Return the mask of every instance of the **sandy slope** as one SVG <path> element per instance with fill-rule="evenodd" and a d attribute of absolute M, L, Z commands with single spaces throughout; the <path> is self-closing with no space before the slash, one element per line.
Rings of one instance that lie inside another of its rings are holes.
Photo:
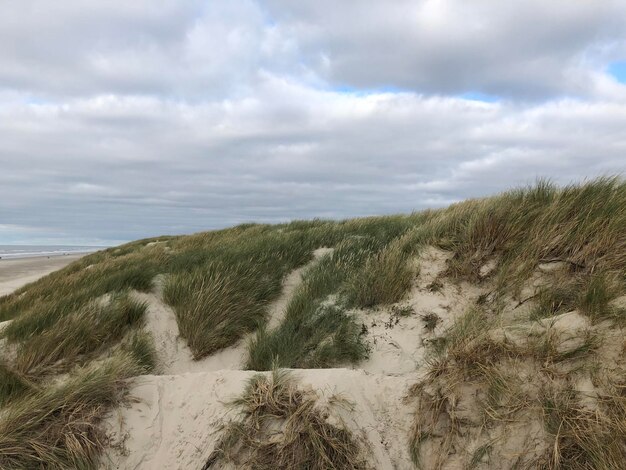
<path fill-rule="evenodd" d="M 446 261 L 450 255 L 444 251 L 429 247 L 422 251 L 419 262 L 419 272 L 407 299 L 399 305 L 411 307 L 415 313 L 404 317 L 398 316 L 389 308 L 382 308 L 375 311 L 353 311 L 368 330 L 368 338 L 371 350 L 368 359 L 357 365 L 358 368 L 368 372 L 389 375 L 418 375 L 424 360 L 425 343 L 450 326 L 477 298 L 482 291 L 477 287 L 466 283 L 455 285 L 444 283 L 439 291 L 431 291 L 428 286 L 442 274 L 446 267 Z M 426 330 L 421 316 L 433 312 L 440 320 L 432 333 Z"/>
<path fill-rule="evenodd" d="M 414 314 L 398 317 L 390 308 L 353 312 L 366 327 L 370 351 L 369 358 L 354 368 L 294 370 L 302 387 L 311 387 L 317 394 L 321 403 L 338 394 L 353 405 L 351 409 L 345 409 L 333 418 L 340 419 L 354 432 L 365 440 L 371 452 L 370 460 L 376 469 L 413 468 L 408 451 L 408 435 L 415 407 L 407 398 L 408 389 L 423 372 L 425 346 L 429 338 L 447 326 L 469 306 L 481 292 L 476 286 L 444 284 L 436 293 L 429 286 L 445 270 L 448 253 L 429 247 L 420 256 L 420 272 L 408 297 L 401 305 L 413 307 Z M 115 411 L 106 422 L 106 428 L 111 440 L 111 446 L 102 462 L 103 468 L 124 469 L 200 469 L 215 446 L 220 426 L 232 416 L 227 402 L 240 395 L 246 382 L 255 372 L 240 370 L 245 352 L 245 340 L 201 361 L 194 362 L 186 345 L 179 337 L 173 312 L 159 300 L 158 294 L 139 294 L 149 303 L 148 328 L 154 335 L 165 375 L 140 376 L 131 383 L 132 404 Z M 270 326 L 278 325 L 284 309 L 301 279 L 304 267 L 294 272 L 285 280 L 281 297 L 271 306 Z M 434 333 L 426 331 L 421 315 L 434 312 L 440 319 Z M 326 252 L 317 251 L 318 257 Z"/>

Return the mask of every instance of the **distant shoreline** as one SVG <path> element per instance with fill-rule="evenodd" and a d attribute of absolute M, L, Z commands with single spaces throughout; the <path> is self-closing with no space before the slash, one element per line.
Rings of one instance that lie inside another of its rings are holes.
<path fill-rule="evenodd" d="M 108 248 L 109 247 L 96 247 L 82 246 L 70 247 L 52 246 L 48 247 L 44 246 L 18 246 L 0 245 L 0 261 L 19 259 L 48 258 L 68 256 L 79 255 L 84 255 Z"/>
<path fill-rule="evenodd" d="M 97 250 L 90 251 L 77 251 L 60 253 L 40 254 L 11 255 L 0 255 L 0 262 L 7 261 L 19 260 L 32 259 L 48 259 L 62 257 L 71 256 L 73 257 L 78 255 L 82 256 L 99 251 Z"/>

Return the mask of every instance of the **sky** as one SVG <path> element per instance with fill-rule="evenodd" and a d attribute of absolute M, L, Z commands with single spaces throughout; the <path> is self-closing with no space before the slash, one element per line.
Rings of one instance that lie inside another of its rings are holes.
<path fill-rule="evenodd" d="M 348 0 L 340 2 L 325 0 L 131 0 L 0 0 L 0 243 L 111 244 L 155 235 L 189 233 L 247 222 L 280 222 L 294 219 L 337 218 L 408 212 L 491 194 L 545 178 L 563 184 L 626 171 L 626 0 L 511 0 Z"/>

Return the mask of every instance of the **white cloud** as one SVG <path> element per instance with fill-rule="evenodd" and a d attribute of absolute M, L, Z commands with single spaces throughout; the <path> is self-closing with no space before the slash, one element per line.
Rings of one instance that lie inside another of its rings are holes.
<path fill-rule="evenodd" d="M 0 223 L 13 227 L 41 227 L 48 239 L 129 239 L 161 233 L 188 232 L 252 220 L 269 221 L 314 217 L 338 217 L 407 211 L 491 193 L 547 175 L 561 184 L 586 177 L 623 171 L 626 167 L 626 87 L 605 73 L 606 64 L 624 53 L 623 2 L 493 2 L 481 1 L 299 2 L 236 0 L 229 2 L 120 2 L 23 0 L 0 5 L 0 61 Z M 467 91 L 496 94 L 506 98 L 490 104 L 458 97 Z"/>
<path fill-rule="evenodd" d="M 569 100 L 520 108 L 513 104 L 482 104 L 455 98 L 428 98 L 409 93 L 357 96 L 313 90 L 280 80 L 268 80 L 253 100 L 247 98 L 198 106 L 131 98 L 79 100 L 58 106 L 24 106 L 8 114 L 21 116 L 19 121 L 1 120 L 0 140 L 11 143 L 27 158 L 18 158 L 5 148 L 0 155 L 6 165 L 1 177 L 0 198 L 19 201 L 18 205 L 4 204 L 5 218 L 16 223 L 36 216 L 50 225 L 76 223 L 76 230 L 89 231 L 92 236 L 110 228 L 129 237 L 168 231 L 168 227 L 181 226 L 191 230 L 249 220 L 274 220 L 299 217 L 359 215 L 420 209 L 435 201 L 446 201 L 489 193 L 548 174 L 560 182 L 623 170 L 626 139 L 620 131 L 626 126 L 626 104 L 585 102 Z M 28 175 L 29 185 L 10 179 L 14 174 Z M 73 223 L 64 212 L 68 204 L 73 208 Z M 199 210 L 203 218 L 192 215 Z"/>
<path fill-rule="evenodd" d="M 407 0 L 347 2 L 270 0 L 271 12 L 279 18 L 285 35 L 295 37 L 309 64 L 331 82 L 369 88 L 392 85 L 429 93 L 460 93 L 476 91 L 507 97 L 536 99 L 564 94 L 584 95 L 592 92 L 593 78 L 590 73 L 617 57 L 626 57 L 626 3 L 618 0 L 605 0 L 594 2 L 559 0 L 547 2 L 541 0 L 502 2 L 490 0 L 426 0 L 418 2 Z"/>

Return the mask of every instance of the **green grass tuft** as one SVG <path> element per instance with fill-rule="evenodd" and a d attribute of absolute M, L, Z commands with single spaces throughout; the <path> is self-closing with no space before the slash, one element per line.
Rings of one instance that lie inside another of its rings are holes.
<path fill-rule="evenodd" d="M 390 304 L 400 301 L 410 287 L 414 274 L 408 263 L 408 259 L 398 243 L 394 243 L 383 250 L 367 259 L 363 268 L 355 272 L 347 279 L 342 292 L 346 299 L 348 305 L 363 308 L 370 307 L 381 304 Z"/>
<path fill-rule="evenodd" d="M 186 339 L 196 359 L 206 356 L 234 343 L 247 332 L 255 330 L 262 324 L 265 314 L 262 289 L 266 287 L 256 282 L 262 274 L 252 267 L 240 266 L 227 266 L 220 264 L 212 264 L 189 274 L 181 273 L 168 279 L 164 289 L 164 300 L 174 307 L 181 336 Z"/>
<path fill-rule="evenodd" d="M 154 373 L 158 368 L 158 359 L 153 337 L 145 331 L 140 330 L 132 333 L 130 337 L 126 342 L 122 344 L 122 350 L 126 352 L 132 356 L 137 364 L 142 368 L 142 373 Z"/>
<path fill-rule="evenodd" d="M 0 364 L 0 407 L 14 398 L 21 396 L 29 392 L 33 389 L 33 385 L 25 378 L 20 374 L 11 368 L 3 361 Z"/>
<path fill-rule="evenodd" d="M 579 304 L 581 312 L 588 316 L 594 320 L 603 319 L 612 316 L 614 310 L 609 303 L 616 295 L 616 291 L 604 275 L 598 274 L 591 277 L 586 288 L 580 297 Z"/>
<path fill-rule="evenodd" d="M 130 356 L 118 355 L 100 364 L 77 370 L 70 378 L 59 385 L 53 385 L 21 399 L 13 401 L 3 409 L 0 418 L 0 468 L 9 469 L 43 468 L 60 470 L 69 468 L 96 469 L 100 452 L 105 444 L 105 437 L 98 426 L 107 408 L 119 402 L 124 386 L 124 379 L 140 373 L 141 369 Z"/>
<path fill-rule="evenodd" d="M 56 323 L 55 327 L 33 335 L 19 344 L 16 360 L 16 368 L 24 374 L 36 374 L 51 368 L 56 372 L 65 370 L 78 362 L 82 362 L 95 354 L 104 350 L 121 339 L 127 330 L 141 325 L 147 307 L 145 303 L 139 302 L 131 298 L 128 293 L 114 295 L 109 302 L 93 302 L 75 313 L 64 317 Z"/>

